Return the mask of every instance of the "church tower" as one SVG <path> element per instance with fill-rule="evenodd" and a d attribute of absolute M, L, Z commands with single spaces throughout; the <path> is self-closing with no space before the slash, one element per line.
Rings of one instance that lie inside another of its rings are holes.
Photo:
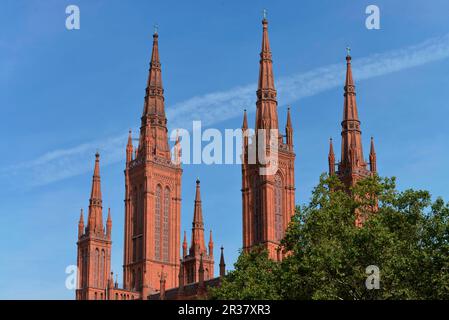
<path fill-rule="evenodd" d="M 341 123 L 342 128 L 341 135 L 341 159 L 337 166 L 337 170 L 335 173 L 335 157 L 331 138 L 328 160 L 329 164 L 329 174 L 336 174 L 344 184 L 347 189 L 355 185 L 357 181 L 375 173 L 377 169 L 376 160 L 376 156 L 373 139 L 371 137 L 370 164 L 370 169 L 367 168 L 368 164 L 364 159 L 362 143 L 361 130 L 357 107 L 355 87 L 352 73 L 351 58 L 348 47 L 348 53 L 346 57 L 347 66 L 345 86 L 344 87 L 344 101 L 343 120 Z"/>
<path fill-rule="evenodd" d="M 285 132 L 285 137 L 279 132 L 277 104 L 277 92 L 275 88 L 273 71 L 272 58 L 268 34 L 268 22 L 265 15 L 262 21 L 263 30 L 262 47 L 260 55 L 260 65 L 256 107 L 255 136 L 248 137 L 249 133 L 246 110 L 245 110 L 242 129 L 243 133 L 242 175 L 243 229 L 243 249 L 248 250 L 260 244 L 268 250 L 270 258 L 277 260 L 282 258 L 278 250 L 285 231 L 295 211 L 295 194 L 294 167 L 295 155 L 293 149 L 293 131 L 290 110 L 288 110 Z M 266 161 L 262 161 L 260 154 L 265 154 L 269 158 L 275 157 L 271 164 L 277 166 L 277 170 L 263 171 L 268 168 Z"/>
<path fill-rule="evenodd" d="M 84 227 L 84 219 L 82 209 L 78 226 L 77 258 L 78 276 L 78 288 L 76 292 L 76 296 L 77 300 L 101 300 L 106 299 L 105 292 L 108 283 L 110 272 L 111 250 L 111 240 L 112 222 L 109 210 L 105 230 L 103 225 L 102 206 L 102 200 L 100 176 L 99 154 L 96 155 L 92 185 L 88 214 L 87 227 Z"/>
<path fill-rule="evenodd" d="M 188 252 L 188 254 L 184 248 L 183 253 L 182 261 L 183 267 L 183 284 L 188 284 L 200 281 L 200 269 L 201 265 L 204 278 L 204 281 L 214 278 L 214 259 L 213 250 L 214 246 L 212 236 L 212 230 L 210 233 L 208 247 L 205 246 L 204 227 L 200 189 L 200 182 L 198 178 L 196 182 L 196 194 L 194 202 L 194 212 L 192 226 L 191 244 Z M 185 237 L 183 247 L 187 247 L 187 240 Z"/>
<path fill-rule="evenodd" d="M 131 132 L 126 149 L 125 188 L 125 233 L 124 268 L 124 289 L 141 292 L 142 298 L 146 299 L 149 294 L 159 290 L 160 284 L 160 274 L 162 267 L 166 275 L 165 284 L 167 289 L 177 286 L 178 279 L 179 261 L 181 194 L 181 182 L 182 170 L 179 163 L 173 163 L 168 140 L 168 133 L 164 102 L 164 95 L 158 46 L 158 34 L 156 30 L 153 36 L 153 46 L 141 124 L 139 142 L 137 148 L 133 148 Z"/>

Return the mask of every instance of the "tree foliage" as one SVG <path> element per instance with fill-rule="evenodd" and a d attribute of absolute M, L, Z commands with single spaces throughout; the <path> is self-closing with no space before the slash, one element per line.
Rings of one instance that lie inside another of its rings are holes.
<path fill-rule="evenodd" d="M 220 287 L 212 289 L 210 298 L 224 300 L 230 299 L 247 300 L 273 300 L 280 299 L 279 292 L 276 286 L 276 282 L 279 274 L 279 264 L 273 261 L 268 258 L 268 252 L 262 248 L 258 247 L 248 253 L 241 253 L 237 261 L 234 266 L 235 270 L 231 271 L 222 281 Z"/>
<path fill-rule="evenodd" d="M 439 198 L 432 202 L 430 192 L 410 189 L 400 192 L 396 190 L 395 179 L 371 177 L 361 181 L 348 193 L 336 177 L 323 175 L 314 190 L 309 203 L 297 209 L 281 244 L 288 254 L 281 263 L 269 261 L 267 253 L 259 249 L 253 252 L 241 254 L 232 272 L 225 278 L 222 287 L 214 290 L 212 297 L 219 299 L 340 299 L 344 300 L 365 299 L 449 299 L 449 205 Z M 368 275 L 365 269 L 372 264 L 380 269 L 380 288 L 369 290 L 365 285 Z M 356 226 L 356 216 L 366 217 L 362 226 Z"/>

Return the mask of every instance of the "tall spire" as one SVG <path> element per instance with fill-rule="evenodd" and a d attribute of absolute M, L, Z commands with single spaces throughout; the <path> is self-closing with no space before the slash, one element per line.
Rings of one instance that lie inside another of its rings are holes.
<path fill-rule="evenodd" d="M 333 146 L 333 141 L 331 137 L 330 140 L 330 145 L 328 158 L 329 170 L 329 175 L 331 175 L 335 174 L 335 156 Z"/>
<path fill-rule="evenodd" d="M 344 97 L 345 97 L 344 104 L 344 110 L 343 121 L 358 121 L 358 115 L 356 102 L 355 95 L 356 97 L 355 88 L 352 72 L 351 59 L 352 61 L 351 55 L 346 56 L 347 65 L 345 85 L 344 90 L 345 90 Z"/>
<path fill-rule="evenodd" d="M 197 178 L 196 183 L 196 193 L 195 198 L 194 217 L 194 227 L 203 227 L 202 207 L 201 204 L 200 184 L 200 182 L 199 178 Z"/>
<path fill-rule="evenodd" d="M 256 129 L 278 129 L 277 100 L 277 94 L 274 83 L 273 65 L 268 33 L 268 21 L 265 13 L 262 22 L 263 28 L 262 47 L 260 55 L 260 64 L 257 97 Z"/>
<path fill-rule="evenodd" d="M 208 249 L 205 245 L 204 227 L 201 204 L 200 185 L 200 180 L 196 179 L 196 194 L 194 204 L 194 214 L 192 226 L 191 246 L 188 254 L 184 254 L 183 259 L 184 270 L 186 277 L 186 283 L 201 282 L 202 277 L 204 281 L 205 274 L 207 279 L 213 278 L 214 267 L 213 252 L 213 246 L 212 233 L 210 233 L 210 237 L 208 245 Z M 184 235 L 183 249 L 183 253 L 186 251 L 187 245 L 186 235 Z"/>
<path fill-rule="evenodd" d="M 192 226 L 192 236 L 190 252 L 191 255 L 198 255 L 206 252 L 206 248 L 205 250 L 204 231 L 204 227 L 202 213 L 202 208 L 200 190 L 200 181 L 198 178 L 196 181 L 196 194 L 194 204 L 194 216 Z"/>
<path fill-rule="evenodd" d="M 177 284 L 176 273 L 181 252 L 180 247 L 182 240 L 179 228 L 180 224 L 181 202 L 181 187 L 182 169 L 178 160 L 181 153 L 181 146 L 178 139 L 175 149 L 179 149 L 179 153 L 171 149 L 167 127 L 167 121 L 164 103 L 164 89 L 162 77 L 161 57 L 159 49 L 161 34 L 156 28 L 153 35 L 150 64 L 138 137 L 137 151 L 134 159 L 127 163 L 125 171 L 125 218 L 124 282 L 124 289 L 129 290 L 137 289 L 141 294 L 141 298 L 146 299 L 150 293 L 160 285 L 154 271 L 164 265 L 167 273 L 167 288 L 174 288 Z M 130 151 L 133 140 L 130 136 L 128 145 Z M 136 219 L 135 208 L 139 208 L 139 213 Z M 135 191 L 143 196 L 134 197 Z M 169 212 L 169 220 L 165 219 Z M 148 197 L 152 194 L 150 202 Z"/>
<path fill-rule="evenodd" d="M 101 207 L 102 196 L 101 192 L 100 173 L 100 168 L 99 164 L 100 154 L 97 152 L 95 155 L 96 159 L 95 160 L 93 179 L 93 181 L 91 191 L 90 204 L 93 205 L 100 205 Z"/>
<path fill-rule="evenodd" d="M 95 161 L 94 172 L 92 182 L 91 196 L 89 202 L 89 207 L 88 228 L 89 232 L 99 233 L 103 232 L 102 205 L 101 183 L 100 178 L 100 167 L 99 162 L 100 156 L 98 151 L 95 156 L 96 157 Z"/>
<path fill-rule="evenodd" d="M 112 228 L 112 224 L 111 211 L 109 207 L 108 209 L 108 213 L 106 225 L 106 235 L 108 239 L 111 239 Z"/>
<path fill-rule="evenodd" d="M 91 192 L 89 202 L 87 226 L 84 230 L 84 222 L 83 211 L 81 211 L 78 227 L 79 239 L 77 243 L 78 250 L 77 261 L 78 271 L 80 269 L 78 283 L 80 284 L 79 289 L 76 294 L 77 299 L 93 299 L 95 290 L 104 290 L 108 288 L 109 284 L 111 243 L 111 239 L 107 234 L 111 227 L 111 221 L 108 222 L 108 231 L 103 228 L 102 207 L 102 199 L 100 175 L 100 156 L 98 151 L 95 156 L 95 161 Z M 100 258 L 99 253 L 101 253 L 101 263 L 98 262 Z"/>
<path fill-rule="evenodd" d="M 246 151 L 249 144 L 249 132 L 248 128 L 247 111 L 248 110 L 244 109 L 243 121 L 242 128 L 242 135 L 243 139 L 242 144 L 242 153 L 241 157 L 242 163 L 246 163 L 247 161 L 247 156 Z"/>
<path fill-rule="evenodd" d="M 248 110 L 244 109 L 244 113 L 243 120 L 242 129 L 244 132 L 247 128 L 248 129 L 247 113 L 247 111 Z"/>
<path fill-rule="evenodd" d="M 287 117 L 286 128 L 292 128 L 292 124 L 291 117 L 290 107 L 288 107 L 287 113 Z"/>
<path fill-rule="evenodd" d="M 203 257 L 203 253 L 200 254 L 200 259 L 198 272 L 199 276 L 199 285 L 201 286 L 204 282 L 204 270 Z"/>
<path fill-rule="evenodd" d="M 158 42 L 158 33 L 153 33 L 153 43 L 149 74 L 147 82 L 146 94 L 145 101 L 144 116 L 150 114 L 156 114 L 161 115 L 165 117 L 164 104 L 164 91 L 162 81 L 162 75 L 160 59 L 159 55 Z"/>
<path fill-rule="evenodd" d="M 220 277 L 226 276 L 225 275 L 225 266 L 226 266 L 224 258 L 224 249 L 222 245 L 221 250 L 220 262 L 219 266 L 220 272 Z"/>
<path fill-rule="evenodd" d="M 78 237 L 80 238 L 84 233 L 84 224 L 83 209 L 81 209 L 80 217 L 78 225 Z"/>
<path fill-rule="evenodd" d="M 286 126 L 285 129 L 286 137 L 286 141 L 287 145 L 292 146 L 293 146 L 293 130 L 291 116 L 290 107 L 288 107 L 287 116 Z"/>
<path fill-rule="evenodd" d="M 184 231 L 184 238 L 182 246 L 183 250 L 183 254 L 182 258 L 184 258 L 187 254 L 187 240 L 186 231 Z"/>
<path fill-rule="evenodd" d="M 210 233 L 208 246 L 209 252 L 209 256 L 213 256 L 213 250 L 214 246 L 212 234 L 212 230 L 210 230 Z"/>
<path fill-rule="evenodd" d="M 142 113 L 141 123 L 138 156 L 150 157 L 150 155 L 156 155 L 167 159 L 171 158 L 166 127 L 167 121 L 165 113 L 164 100 L 164 91 L 162 81 L 162 73 L 159 53 L 158 40 L 159 36 L 156 30 L 153 36 L 153 42 L 152 53 L 144 103 L 143 114 Z"/>
<path fill-rule="evenodd" d="M 377 172 L 377 159 L 374 144 L 374 139 L 375 138 L 371 137 L 370 156 L 369 154 L 370 162 L 370 171 L 373 173 Z"/>
<path fill-rule="evenodd" d="M 132 162 L 133 152 L 132 136 L 132 132 L 130 129 L 129 131 L 128 140 L 126 148 L 126 161 L 127 165 L 131 160 Z"/>
<path fill-rule="evenodd" d="M 361 137 L 361 131 L 357 108 L 355 87 L 352 73 L 351 58 L 349 51 L 346 57 L 347 67 L 344 91 L 344 106 L 341 137 L 342 135 L 341 157 L 341 161 L 339 165 L 339 175 L 347 184 L 353 184 L 357 176 L 364 176 L 366 173 L 366 162 L 364 161 Z"/>

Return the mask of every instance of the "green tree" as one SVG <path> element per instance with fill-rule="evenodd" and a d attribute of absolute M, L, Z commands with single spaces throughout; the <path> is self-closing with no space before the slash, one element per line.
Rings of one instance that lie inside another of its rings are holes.
<path fill-rule="evenodd" d="M 280 299 L 279 292 L 276 283 L 279 272 L 279 264 L 273 261 L 268 258 L 268 252 L 262 248 L 257 248 L 247 253 L 241 253 L 237 261 L 234 265 L 235 269 L 229 272 L 223 280 L 220 287 L 212 289 L 210 293 L 210 298 L 222 300 L 234 299 L 243 300 L 273 300 Z"/>
<path fill-rule="evenodd" d="M 234 270 L 226 277 L 221 288 L 214 290 L 214 298 L 221 299 L 340 299 L 344 300 L 363 299 L 449 299 L 449 205 L 439 198 L 432 202 L 429 192 L 418 190 L 397 191 L 394 179 L 370 177 L 361 181 L 347 193 L 337 177 L 323 175 L 313 192 L 309 203 L 298 209 L 291 222 L 282 244 L 288 255 L 280 264 L 268 260 L 267 254 L 259 251 L 241 255 Z M 369 290 L 365 284 L 367 277 L 366 268 L 373 265 L 380 269 L 380 289 Z M 357 226 L 355 222 L 357 216 L 366 217 L 363 226 Z"/>

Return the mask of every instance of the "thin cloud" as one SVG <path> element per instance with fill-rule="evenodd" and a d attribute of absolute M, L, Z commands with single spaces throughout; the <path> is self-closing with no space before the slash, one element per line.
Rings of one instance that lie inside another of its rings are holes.
<path fill-rule="evenodd" d="M 92 169 L 90 159 L 97 148 L 101 148 L 103 164 L 110 164 L 123 161 L 123 149 L 126 142 L 126 134 L 116 136 L 100 141 L 93 141 L 70 148 L 51 151 L 33 160 L 15 165 L 0 171 L 0 175 L 7 176 L 20 174 L 24 172 L 28 175 L 27 179 L 21 179 L 29 182 L 29 186 L 38 186 L 47 184 L 87 172 Z M 193 120 L 201 119 L 202 123 L 207 126 L 241 116 L 243 106 L 249 107 L 248 111 L 252 112 L 255 108 L 255 97 L 256 83 L 243 86 L 235 87 L 229 90 L 211 93 L 191 98 L 173 105 L 167 108 L 167 115 L 172 128 L 189 128 Z M 353 61 L 355 77 L 358 81 L 384 75 L 448 58 L 449 54 L 449 34 L 443 36 L 430 39 L 416 45 L 380 54 L 376 54 Z M 344 64 L 339 63 L 296 74 L 278 79 L 277 86 L 280 105 L 290 104 L 306 97 L 312 96 L 341 85 L 345 70 Z"/>

